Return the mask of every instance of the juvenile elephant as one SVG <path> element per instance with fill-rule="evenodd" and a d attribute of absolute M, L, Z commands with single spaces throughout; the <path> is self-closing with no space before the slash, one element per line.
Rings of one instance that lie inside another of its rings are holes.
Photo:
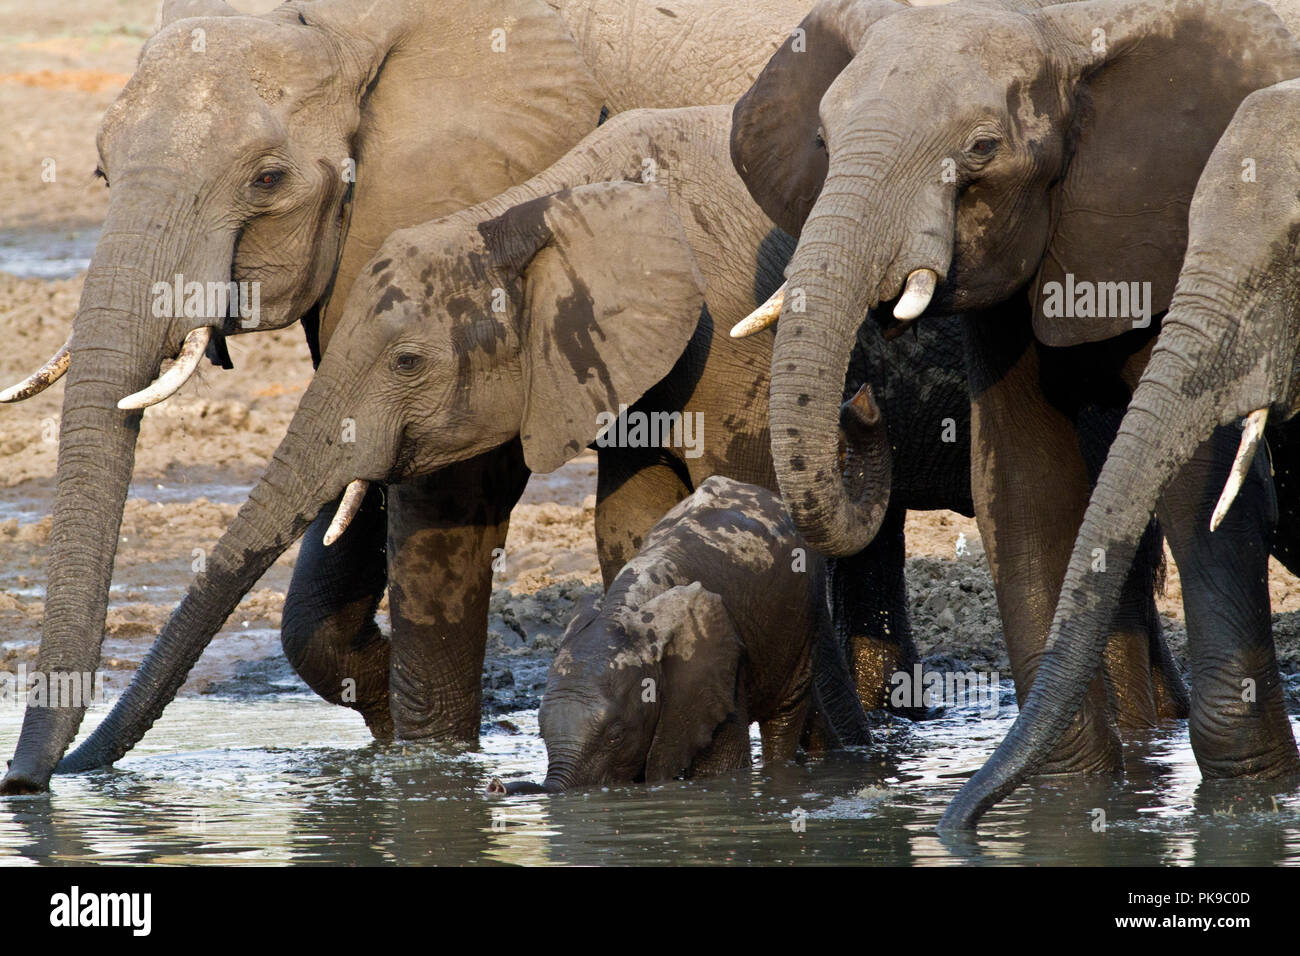
<path fill-rule="evenodd" d="M 565 790 L 576 787 L 633 782 L 653 782 L 738 769 L 750 765 L 749 724 L 758 721 L 766 763 L 793 759 L 816 717 L 821 717 L 831 746 L 870 744 L 870 733 L 829 619 L 823 559 L 802 540 L 776 494 L 755 486 L 713 476 L 669 512 L 646 537 L 642 550 L 619 572 L 598 610 L 583 611 L 570 623 L 551 667 L 539 714 L 540 731 L 547 745 L 548 771 L 542 786 L 519 780 L 495 789 L 510 793 Z"/>
<path fill-rule="evenodd" d="M 1099 458 L 1086 450 L 1080 423 L 1092 411 L 1118 423 L 1153 343 L 1158 315 L 1168 304 L 1186 243 L 1186 209 L 1201 168 L 1237 105 L 1250 92 L 1300 73 L 1300 48 L 1268 5 L 1240 0 L 1096 0 L 1047 6 L 993 0 L 916 9 L 883 0 L 827 0 L 816 7 L 735 107 L 732 157 L 758 203 L 800 242 L 786 275 L 802 309 L 786 296 L 773 353 L 770 408 L 774 463 L 781 491 L 798 527 L 813 545 L 832 554 L 851 553 L 874 535 L 881 509 L 846 485 L 836 459 L 840 382 L 861 317 L 868 308 L 893 309 L 892 333 L 927 313 L 965 312 L 972 405 L 972 491 L 997 590 L 1019 701 L 1028 696 Z M 1190 534 L 1191 519 L 1165 528 L 1181 571 L 1213 586 L 1184 592 L 1189 631 L 1231 631 L 1234 640 L 1260 640 L 1258 616 L 1226 619 L 1215 607 L 1267 603 L 1262 584 L 1267 517 L 1261 488 L 1232 534 L 1209 540 Z M 1104 681 L 1098 676 L 1044 771 L 1114 771 L 1122 760 Z M 1128 576 L 1117 617 L 1101 623 L 1109 641 L 1108 664 L 1123 672 L 1145 671 L 1156 620 L 1149 582 Z M 1183 487 L 1180 513 L 1201 518 L 1195 488 Z M 1221 443 L 1205 452 L 1222 472 L 1231 462 L 1232 448 Z"/>
<path fill-rule="evenodd" d="M 791 243 L 750 201 L 728 158 L 729 107 L 625 112 L 606 123 L 553 168 L 490 202 L 392 235 L 354 286 L 345 315 L 277 454 L 117 708 L 61 768 L 69 771 L 110 762 L 139 740 L 242 594 L 325 506 L 327 551 L 347 545 L 365 482 L 390 482 L 394 488 L 498 448 L 509 448 L 533 470 L 551 471 L 594 441 L 600 458 L 595 532 L 607 582 L 637 552 L 654 522 L 713 474 L 773 487 L 763 393 L 770 360 L 771 333 L 742 341 L 715 334 L 714 319 L 730 326 L 776 286 Z M 893 465 L 896 506 L 969 508 L 964 413 L 968 406 L 959 356 L 941 346 L 928 356 L 921 336 L 916 368 L 871 380 L 875 393 L 890 396 L 896 426 L 938 436 L 950 416 L 958 441 L 898 445 Z M 455 649 L 395 629 L 391 641 L 393 705 L 427 723 L 452 718 L 477 726 L 486 627 L 461 627 Z M 490 565 L 491 555 L 458 547 L 445 536 L 420 532 L 389 552 L 412 564 L 390 586 L 395 613 L 424 598 L 396 582 L 439 580 L 445 602 Z M 904 615 L 900 519 L 895 540 L 860 558 L 879 567 L 885 605 L 878 614 L 866 610 L 877 595 L 861 595 L 854 606 L 865 629 Z M 879 428 L 845 445 L 848 461 L 889 465 L 893 435 Z M 632 441 L 634 419 L 662 433 Z M 891 475 L 863 469 L 872 482 L 889 485 Z M 626 182 L 653 169 L 655 186 Z M 888 682 L 878 663 L 871 686 Z M 478 500 L 497 493 L 490 485 L 475 492 Z M 351 486 L 335 516 L 334 498 Z"/>
<path fill-rule="evenodd" d="M 183 384 L 206 354 L 226 363 L 223 335 L 279 328 L 302 320 L 314 359 L 325 352 L 357 272 L 391 232 L 496 196 L 549 166 L 596 126 L 605 110 L 732 101 L 807 7 L 802 0 L 495 0 L 293 0 L 262 16 L 245 16 L 218 0 L 168 0 L 159 32 L 144 45 L 135 74 L 105 116 L 98 135 L 100 173 L 112 191 L 107 218 L 88 272 L 70 342 L 43 370 L 0 396 L 11 401 L 35 393 L 67 370 L 48 566 L 48 592 L 37 669 L 46 674 L 91 672 L 97 668 L 115 551 L 142 409 L 163 400 Z M 372 617 L 385 583 L 385 515 L 369 514 L 368 529 L 331 554 L 318 547 L 325 517 L 301 552 L 281 629 L 286 655 L 317 693 L 341 703 L 343 675 L 355 682 L 355 706 L 377 735 L 474 737 L 478 706 L 449 706 L 442 721 L 389 708 L 389 650 Z M 439 654 L 456 696 L 473 665 L 474 634 L 484 629 L 491 583 L 487 564 L 471 560 L 443 586 L 401 578 L 429 536 L 461 555 L 488 555 L 503 542 L 507 519 L 528 475 L 516 448 L 506 446 L 395 494 L 394 585 L 413 597 L 393 617 L 394 628 Z M 29 706 L 21 736 L 0 793 L 41 791 L 82 720 L 83 709 Z M 234 281 L 259 283 L 257 315 L 245 300 L 230 315 L 156 308 L 154 288 L 179 276 L 210 289 Z M 163 362 L 178 360 L 155 381 Z"/>
<path fill-rule="evenodd" d="M 1189 473 L 1214 514 L 1193 533 L 1210 538 L 1229 532 L 1243 509 L 1235 500 L 1243 486 L 1267 481 L 1267 457 L 1255 455 L 1268 415 L 1290 420 L 1300 406 L 1300 261 L 1297 257 L 1300 132 L 1300 80 L 1291 79 L 1245 98 L 1201 174 L 1190 212 L 1188 251 L 1156 344 L 1090 502 L 1070 562 L 1042 666 L 1017 723 L 982 770 L 963 789 L 943 817 L 943 828 L 967 828 L 1038 766 L 1074 712 L 1098 659 L 1098 624 L 1115 604 L 1114 576 L 1091 573 L 1090 556 L 1101 547 L 1121 569 L 1133 551 L 1135 538 L 1152 509 L 1164 514 L 1175 477 Z M 1193 694 L 1206 705 L 1195 710 L 1188 728 L 1205 777 L 1280 777 L 1300 773 L 1300 767 L 1271 640 L 1233 642 L 1189 631 L 1189 657 Z M 1228 479 L 1207 469 L 1198 451 L 1216 429 L 1240 441 Z M 1227 604 L 1221 614 L 1268 619 L 1268 600 L 1259 605 Z M 1184 577 L 1184 588 L 1211 585 Z M 1224 427 L 1245 415 L 1244 429 Z"/>

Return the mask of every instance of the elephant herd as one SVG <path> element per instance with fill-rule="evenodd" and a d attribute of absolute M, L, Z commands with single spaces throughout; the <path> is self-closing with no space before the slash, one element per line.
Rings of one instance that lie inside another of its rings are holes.
<path fill-rule="evenodd" d="M 700 774 L 749 762 L 749 722 L 759 721 L 765 758 L 870 740 L 864 711 L 885 707 L 891 675 L 915 663 L 902 576 L 906 511 L 945 508 L 976 517 L 990 563 L 1021 711 L 1009 735 L 950 805 L 940 829 L 964 829 L 1033 773 L 1117 773 L 1126 734 L 1184 718 L 1204 776 L 1300 776 L 1271 633 L 1268 557 L 1300 571 L 1290 419 L 1300 398 L 1300 39 L 1297 0 L 958 0 L 937 5 L 879 0 L 297 0 L 249 17 L 216 0 L 169 0 L 129 82 L 104 117 L 96 143 L 111 201 L 66 347 L 0 401 L 19 401 L 66 377 L 38 672 L 88 673 L 98 666 L 115 552 L 142 413 L 180 388 L 204 358 L 228 367 L 224 338 L 301 324 L 316 370 L 280 446 L 109 716 L 67 756 L 85 708 L 30 704 L 0 795 L 42 792 L 55 774 L 111 765 L 145 735 L 238 602 L 287 548 L 303 539 L 281 620 L 285 656 L 316 694 L 359 712 L 376 739 L 477 741 L 493 560 L 530 473 L 553 471 L 591 446 L 598 456 L 595 533 L 606 598 L 575 616 L 553 663 L 539 718 L 551 765 L 543 789 Z M 1162 635 L 1153 596 L 1166 538 L 1184 584 L 1190 693 Z M 156 307 L 157 289 L 174 279 L 245 290 L 223 310 Z M 391 633 L 374 620 L 387 591 Z"/>

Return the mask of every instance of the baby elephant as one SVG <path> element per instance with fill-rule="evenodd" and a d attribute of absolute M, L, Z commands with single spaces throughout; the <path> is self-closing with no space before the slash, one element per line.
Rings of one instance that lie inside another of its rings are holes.
<path fill-rule="evenodd" d="M 842 653 L 834 639 L 826 597 L 823 560 L 801 539 L 777 494 L 723 477 L 711 477 L 661 519 L 648 535 L 640 552 L 617 574 L 599 610 L 580 613 L 571 622 L 550 671 L 538 721 L 549 752 L 546 782 L 491 783 L 490 792 L 551 792 L 579 786 L 662 780 L 747 767 L 750 762 L 749 723 L 759 721 L 765 761 L 787 760 L 816 728 L 831 746 L 869 744 L 869 731 Z"/>

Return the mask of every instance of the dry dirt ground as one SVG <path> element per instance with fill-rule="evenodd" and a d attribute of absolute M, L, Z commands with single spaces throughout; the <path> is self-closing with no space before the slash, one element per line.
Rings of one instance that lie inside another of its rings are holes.
<path fill-rule="evenodd" d="M 207 368 L 177 396 L 145 415 L 136 461 L 136 480 L 126 509 L 108 619 L 105 659 L 112 689 L 121 687 L 190 581 L 194 548 L 210 549 L 276 445 L 312 372 L 298 329 L 231 339 L 233 372 Z M 31 245 L 97 228 L 106 208 L 107 191 L 91 177 L 97 121 L 130 74 L 140 42 L 150 31 L 157 6 L 149 0 L 58 0 L 36 4 L 1 0 L 0 18 L 7 26 L 0 43 L 0 109 L 9 139 L 0 154 L 0 245 Z M 577 597 L 598 590 L 591 510 L 595 460 L 589 453 L 546 479 L 535 478 L 511 525 L 506 570 L 496 578 L 485 685 L 489 707 L 496 712 L 536 703 L 549 655 Z M 62 393 L 60 384 L 25 404 L 0 407 L 0 671 L 34 660 L 43 609 L 44 565 Z M 908 577 L 916 641 L 926 656 L 1008 673 L 994 595 L 974 522 L 952 513 L 911 514 L 908 525 Z M 277 647 L 279 614 L 297 548 L 288 551 L 238 608 L 193 675 L 186 692 L 221 690 L 247 694 L 296 684 Z M 0 274 L 0 381 L 13 382 L 50 355 L 67 334 L 78 300 L 82 277 L 46 281 Z M 1270 582 L 1283 669 L 1300 671 L 1300 583 L 1275 563 Z M 1179 579 L 1172 562 L 1160 605 L 1171 641 L 1180 657 L 1184 647 Z M 274 5 L 239 0 L 245 10 Z M 967 554 L 955 554 L 963 535 Z"/>

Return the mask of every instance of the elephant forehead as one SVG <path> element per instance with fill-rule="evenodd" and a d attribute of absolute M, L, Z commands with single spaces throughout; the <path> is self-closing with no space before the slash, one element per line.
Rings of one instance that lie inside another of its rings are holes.
<path fill-rule="evenodd" d="M 1014 79 L 1037 74 L 1047 61 L 1044 41 L 1025 18 L 994 10 L 980 10 L 963 6 L 920 9 L 880 20 L 867 33 L 860 53 L 842 74 L 856 91 L 869 95 L 890 90 L 908 90 L 910 102 L 920 102 L 923 91 L 945 91 L 979 98 L 984 92 L 1007 87 Z"/>

